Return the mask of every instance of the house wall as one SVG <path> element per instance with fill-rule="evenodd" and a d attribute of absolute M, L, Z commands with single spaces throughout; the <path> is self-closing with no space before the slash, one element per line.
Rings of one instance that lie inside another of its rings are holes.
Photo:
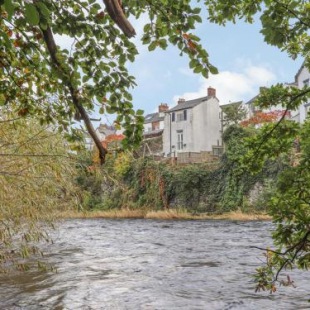
<path fill-rule="evenodd" d="M 160 120 L 162 121 L 159 121 L 159 129 L 164 129 L 164 120 Z M 162 111 L 159 115 L 160 117 L 164 117 L 164 113 Z"/>
<path fill-rule="evenodd" d="M 164 125 L 163 146 L 163 150 L 166 155 L 170 154 L 170 145 L 171 147 L 172 156 L 177 156 L 177 152 L 180 152 L 180 150 L 177 150 L 178 142 L 178 131 L 183 130 L 183 151 L 190 151 L 193 147 L 194 142 L 193 139 L 193 132 L 192 121 L 193 117 L 192 114 L 193 112 L 191 108 L 187 109 L 187 120 L 178 121 L 177 116 L 178 113 L 183 113 L 184 110 L 177 111 L 173 112 L 176 114 L 174 123 L 171 119 L 172 113 L 167 113 L 164 120 L 165 124 Z"/>
<path fill-rule="evenodd" d="M 171 130 L 170 126 L 171 120 L 171 114 L 166 112 L 164 120 L 164 124 L 163 139 L 163 150 L 164 156 L 170 156 L 170 134 Z"/>
<path fill-rule="evenodd" d="M 155 130 L 161 129 L 164 129 L 164 120 L 162 120 L 162 121 L 151 123 L 153 122 L 148 123 L 144 123 L 144 132 L 149 132 L 154 130 L 156 129 L 153 129 L 153 128 L 155 124 L 156 123 L 156 126 L 159 126 L 159 128 Z"/>
<path fill-rule="evenodd" d="M 97 135 L 100 140 L 101 141 L 105 140 L 107 136 L 112 135 L 110 134 L 115 134 L 115 130 L 113 130 L 108 128 L 100 129 L 99 127 L 96 129 L 96 133 Z"/>
<path fill-rule="evenodd" d="M 87 137 L 85 137 L 85 148 L 90 151 L 91 150 L 93 149 L 94 143 L 92 139 L 93 138 Z"/>
<path fill-rule="evenodd" d="M 148 132 L 152 131 L 152 123 L 148 123 L 144 124 L 144 132 Z"/>
<path fill-rule="evenodd" d="M 310 86 L 310 73 L 308 69 L 304 66 L 303 66 L 301 70 L 297 76 L 296 79 L 297 84 L 298 88 L 302 89 L 305 86 Z M 300 106 L 299 109 L 299 116 L 297 120 L 298 121 L 302 124 L 305 120 L 307 115 L 308 110 L 309 112 L 309 107 L 304 105 L 308 103 L 309 102 L 306 102 Z"/>
<path fill-rule="evenodd" d="M 193 108 L 193 138 L 194 142 L 193 149 L 189 150 L 198 152 L 203 151 L 212 151 L 212 145 L 217 145 L 221 143 L 221 139 L 220 132 L 221 128 L 220 111 L 218 100 L 214 98 L 212 98 Z"/>
<path fill-rule="evenodd" d="M 192 108 L 187 109 L 187 120 L 178 121 L 177 113 L 181 113 L 185 110 L 175 111 L 175 121 L 172 123 L 171 116 L 172 113 L 166 113 L 164 123 L 165 127 L 163 137 L 163 151 L 167 157 L 170 153 L 170 144 L 171 146 L 171 156 L 177 156 L 177 153 L 182 152 L 191 152 L 212 151 L 212 145 L 217 145 L 221 140 L 220 132 L 221 128 L 221 124 L 219 115 L 220 111 L 218 100 L 213 98 L 203 102 Z M 178 142 L 178 131 L 183 131 L 183 150 L 177 150 Z"/>

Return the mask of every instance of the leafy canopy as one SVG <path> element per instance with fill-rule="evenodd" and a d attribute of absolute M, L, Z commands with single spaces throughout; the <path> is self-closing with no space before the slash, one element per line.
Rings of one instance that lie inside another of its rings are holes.
<path fill-rule="evenodd" d="M 126 65 L 134 60 L 138 53 L 136 46 L 129 38 L 135 33 L 127 19 L 145 18 L 144 33 L 141 40 L 151 51 L 157 48 L 165 49 L 169 43 L 178 47 L 181 52 L 189 56 L 190 66 L 195 72 L 207 77 L 209 72 L 217 73 L 216 68 L 210 64 L 207 53 L 202 47 L 197 36 L 192 33 L 197 23 L 201 22 L 200 8 L 191 6 L 191 1 L 168 1 L 164 0 L 148 1 L 123 1 L 123 9 L 116 0 L 105 0 L 104 4 L 93 0 L 38 1 L 8 0 L 0 0 L 0 83 L 1 90 L 0 105 L 16 104 L 15 108 L 20 115 L 35 115 L 43 123 L 56 123 L 60 130 L 68 130 L 74 118 L 83 119 L 100 152 L 102 163 L 106 152 L 96 136 L 88 115 L 99 105 L 101 113 L 117 113 L 116 125 L 124 127 L 126 138 L 123 142 L 125 147 L 135 146 L 140 142 L 143 128 L 143 110 L 134 111 L 130 91 L 136 85 L 134 77 L 129 74 Z M 70 48 L 65 48 L 56 42 L 65 37 Z"/>
<path fill-rule="evenodd" d="M 169 43 L 178 47 L 181 52 L 187 54 L 190 60 L 189 64 L 193 71 L 207 77 L 209 73 L 217 73 L 216 68 L 210 64 L 208 55 L 199 42 L 199 38 L 192 33 L 197 23 L 201 22 L 200 8 L 193 6 L 190 0 L 175 1 L 161 0 L 124 0 L 122 9 L 117 0 L 104 0 L 105 6 L 94 0 L 65 0 L 61 1 L 41 0 L 0 0 L 0 105 L 10 107 L 20 116 L 33 115 L 42 123 L 55 124 L 61 130 L 68 130 L 74 118 L 83 119 L 100 152 L 101 161 L 103 163 L 106 151 L 96 137 L 88 115 L 98 104 L 101 108 L 101 112 L 117 113 L 116 123 L 125 128 L 124 146 L 134 146 L 140 141 L 143 125 L 143 111 L 134 111 L 130 91 L 135 85 L 135 81 L 126 68 L 128 62 L 134 61 L 138 51 L 130 37 L 135 33 L 127 19 L 138 19 L 142 17 L 146 20 L 142 42 L 147 45 L 150 51 L 159 48 L 165 49 Z M 263 269 L 258 278 L 259 288 L 269 288 L 273 291 L 278 272 L 295 263 L 302 268 L 308 268 L 309 256 L 309 207 L 308 191 L 303 189 L 309 188 L 308 139 L 309 135 L 300 134 L 301 140 L 302 159 L 285 175 L 279 180 L 279 191 L 270 203 L 277 228 L 274 238 L 277 249 L 272 253 L 272 259 L 268 259 L 267 270 Z M 242 19 L 250 24 L 260 18 L 262 27 L 261 32 L 267 43 L 277 47 L 293 58 L 304 57 L 304 66 L 310 70 L 310 5 L 308 1 L 299 0 L 205 0 L 204 4 L 208 12 L 210 21 L 222 25 Z M 250 149 L 245 158 L 251 163 L 250 158 L 255 158 L 254 172 L 259 170 L 268 155 L 276 156 L 290 151 L 291 143 L 298 133 L 296 126 L 283 121 L 283 125 L 267 125 L 271 127 L 262 130 L 262 137 L 253 138 L 254 148 Z M 302 103 L 310 99 L 310 89 L 308 85 L 301 89 L 276 85 L 268 90 L 258 98 L 258 104 L 261 108 L 272 105 L 282 104 L 285 109 L 295 109 Z M 68 50 L 56 44 L 61 35 L 71 43 Z M 282 191 L 287 179 L 292 186 L 288 196 Z M 302 130 L 306 133 L 309 126 L 307 122 Z"/>
<path fill-rule="evenodd" d="M 246 118 L 247 113 L 245 108 L 243 107 L 242 102 L 236 102 L 221 106 L 222 112 L 222 121 L 223 127 L 226 127 L 230 125 L 236 125 L 241 121 Z"/>
<path fill-rule="evenodd" d="M 68 144 L 62 135 L 54 131 L 47 126 L 40 126 L 37 120 L 30 118 L 22 118 L 8 112 L 0 117 L 0 241 L 0 273 L 14 266 L 21 270 L 26 270 L 30 267 L 25 259 L 31 256 L 37 256 L 38 267 L 44 267 L 41 262 L 42 258 L 38 245 L 40 241 L 49 240 L 46 228 L 51 224 L 58 210 L 75 206 L 78 200 L 78 190 L 73 181 L 76 174 L 76 159 L 68 150 Z"/>
<path fill-rule="evenodd" d="M 290 277 L 281 278 L 282 271 L 295 267 L 303 269 L 308 269 L 310 265 L 310 211 L 309 183 L 310 179 L 309 152 L 309 119 L 301 126 L 291 121 L 285 121 L 286 111 L 293 111 L 310 100 L 310 88 L 307 84 L 301 89 L 294 87 L 289 87 L 279 84 L 263 91 L 257 99 L 256 104 L 260 109 L 281 105 L 285 111 L 277 122 L 267 124 L 259 130 L 258 134 L 247 139 L 247 151 L 239 160 L 238 169 L 242 168 L 257 173 L 261 170 L 268 159 L 285 158 L 290 167 L 283 171 L 275 185 L 276 189 L 268 204 L 268 208 L 276 226 L 273 236 L 275 248 L 266 250 L 266 264 L 257 270 L 256 278 L 257 290 L 268 290 L 275 292 L 279 283 L 285 286 L 294 285 Z M 304 57 L 304 67 L 310 70 L 310 6 L 309 1 L 295 0 L 205 0 L 210 20 L 223 26 L 228 22 L 235 22 L 240 18 L 251 24 L 259 18 L 262 26 L 261 32 L 265 40 L 269 44 L 277 47 L 288 54 L 291 58 Z"/>
<path fill-rule="evenodd" d="M 207 77 L 209 73 L 217 73 L 217 69 L 209 62 L 208 54 L 199 42 L 199 38 L 193 32 L 197 23 L 201 22 L 201 9 L 191 1 L 144 0 L 140 1 L 132 0 L 123 1 L 122 8 L 118 0 L 104 0 L 100 2 L 93 0 L 63 1 L 39 0 L 0 0 L 0 85 L 1 89 L 0 104 L 7 105 L 18 100 L 17 110 L 21 115 L 34 114 L 43 123 L 56 123 L 60 130 L 68 130 L 73 121 L 73 117 L 84 120 L 86 127 L 97 145 L 103 163 L 106 151 L 95 134 L 89 115 L 98 104 L 101 113 L 117 113 L 116 125 L 124 127 L 126 138 L 122 143 L 128 147 L 137 145 L 140 141 L 143 128 L 143 110 L 134 111 L 130 91 L 136 84 L 134 77 L 130 75 L 126 67 L 128 63 L 134 61 L 138 51 L 131 38 L 136 33 L 128 20 L 144 18 L 145 22 L 143 30 L 142 43 L 148 45 L 149 51 L 159 48 L 164 49 L 170 44 L 177 46 L 182 54 L 188 54 L 190 67 L 195 72 Z M 307 57 L 310 44 L 307 32 L 309 28 L 309 4 L 305 1 L 293 0 L 263 1 L 249 1 L 208 0 L 204 2 L 209 14 L 209 20 L 224 26 L 227 21 L 235 22 L 238 18 L 252 23 L 259 16 L 262 23 L 262 32 L 267 43 L 274 45 L 288 52 L 291 57 L 303 56 Z M 57 43 L 61 37 L 66 39 L 70 48 L 65 48 Z"/>

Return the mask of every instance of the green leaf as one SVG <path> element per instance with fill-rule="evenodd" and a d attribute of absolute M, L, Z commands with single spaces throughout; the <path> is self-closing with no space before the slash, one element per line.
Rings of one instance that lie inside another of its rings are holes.
<path fill-rule="evenodd" d="M 144 44 L 149 44 L 151 41 L 151 37 L 147 34 L 145 34 L 142 38 L 143 45 Z"/>
<path fill-rule="evenodd" d="M 151 30 L 151 24 L 146 24 L 144 27 L 144 32 L 147 32 Z"/>
<path fill-rule="evenodd" d="M 0 106 L 3 106 L 5 103 L 6 102 L 5 97 L 3 94 L 0 94 Z"/>
<path fill-rule="evenodd" d="M 14 12 L 15 8 L 12 2 L 12 0 L 4 0 L 4 7 L 6 11 L 8 14 L 8 18 L 10 21 Z"/>
<path fill-rule="evenodd" d="M 155 50 L 155 49 L 157 46 L 157 41 L 154 41 L 149 45 L 148 50 L 151 51 Z"/>
<path fill-rule="evenodd" d="M 42 28 L 42 30 L 46 30 L 48 26 L 48 25 L 45 21 L 41 21 L 40 24 L 40 28 Z"/>
<path fill-rule="evenodd" d="M 194 14 L 200 14 L 201 10 L 200 8 L 194 8 L 193 11 Z"/>
<path fill-rule="evenodd" d="M 36 8 L 33 4 L 29 3 L 25 3 L 25 12 L 26 20 L 32 25 L 38 25 L 40 20 L 40 17 L 38 12 Z"/>
<path fill-rule="evenodd" d="M 192 70 L 198 63 L 198 61 L 196 59 L 192 59 L 189 64 L 189 66 Z"/>
<path fill-rule="evenodd" d="M 209 69 L 210 73 L 213 74 L 218 74 L 219 73 L 217 68 L 211 65 L 210 64 Z"/>
<path fill-rule="evenodd" d="M 41 1 L 37 2 L 36 4 L 40 10 L 40 11 L 45 18 L 48 19 L 50 16 L 50 11 L 45 4 Z"/>
<path fill-rule="evenodd" d="M 194 72 L 197 73 L 201 73 L 203 70 L 203 66 L 199 64 L 200 65 L 198 65 L 194 68 Z"/>
<path fill-rule="evenodd" d="M 166 49 L 168 45 L 166 39 L 160 39 L 158 42 L 158 44 L 161 48 L 165 50 Z"/>
<path fill-rule="evenodd" d="M 197 22 L 202 23 L 202 18 L 198 15 L 196 15 L 192 17 L 197 21 Z"/>
<path fill-rule="evenodd" d="M 12 43 L 8 36 L 5 32 L 0 32 L 0 36 L 2 36 L 5 42 L 5 44 L 7 47 L 11 47 L 12 45 Z"/>

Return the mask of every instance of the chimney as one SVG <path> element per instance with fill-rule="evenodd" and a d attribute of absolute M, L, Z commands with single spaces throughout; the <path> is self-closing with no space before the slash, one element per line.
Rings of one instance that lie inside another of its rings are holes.
<path fill-rule="evenodd" d="M 164 103 L 161 103 L 158 108 L 159 113 L 167 111 L 169 109 L 168 104 Z"/>
<path fill-rule="evenodd" d="M 185 102 L 185 99 L 183 98 L 179 98 L 178 103 L 179 104 L 180 104 Z"/>
<path fill-rule="evenodd" d="M 208 97 L 216 97 L 216 89 L 211 87 L 209 87 L 208 90 Z"/>

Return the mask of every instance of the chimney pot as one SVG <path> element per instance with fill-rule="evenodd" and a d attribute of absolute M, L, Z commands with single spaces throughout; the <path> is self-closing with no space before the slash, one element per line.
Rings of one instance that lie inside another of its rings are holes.
<path fill-rule="evenodd" d="M 168 110 L 169 108 L 167 103 L 161 103 L 158 108 L 159 113 L 162 112 L 164 112 Z"/>
<path fill-rule="evenodd" d="M 211 87 L 209 87 L 208 90 L 208 97 L 216 97 L 216 89 Z"/>
<path fill-rule="evenodd" d="M 183 98 L 179 98 L 178 103 L 179 104 L 180 104 L 185 102 L 185 99 Z"/>

